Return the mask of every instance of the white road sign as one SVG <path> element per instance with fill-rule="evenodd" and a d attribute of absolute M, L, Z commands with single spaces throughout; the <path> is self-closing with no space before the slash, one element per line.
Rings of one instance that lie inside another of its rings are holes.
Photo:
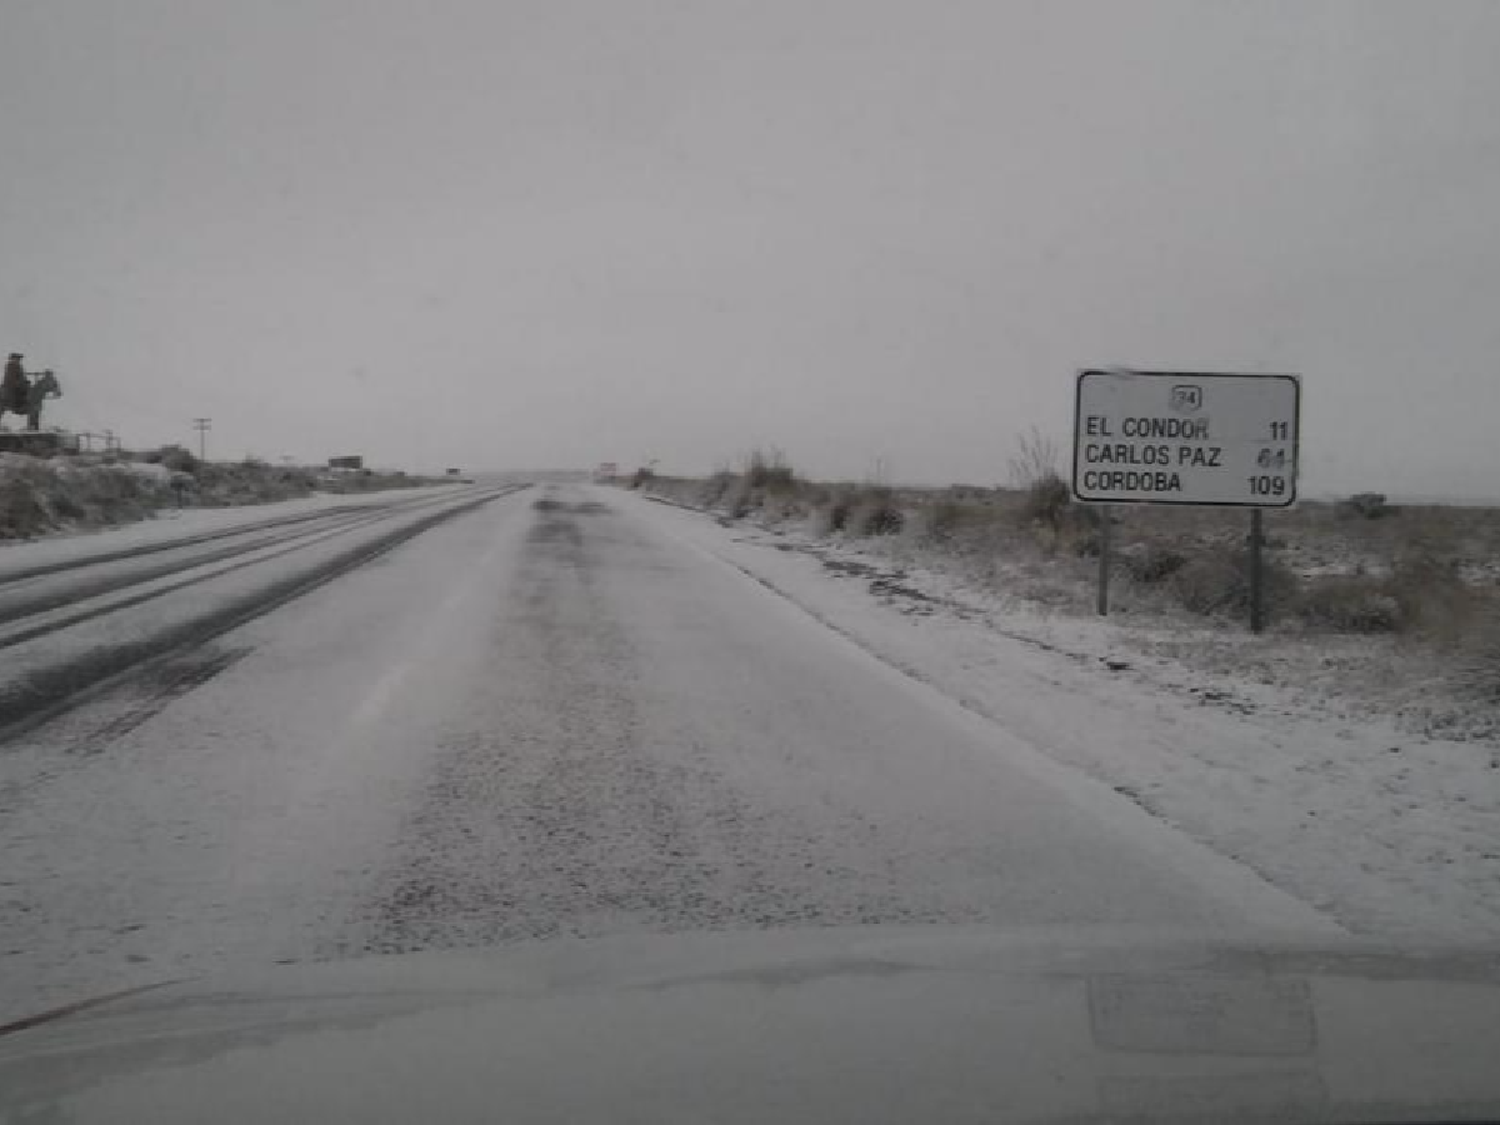
<path fill-rule="evenodd" d="M 1286 507 L 1296 500 L 1300 401 L 1300 378 L 1290 375 L 1256 375 L 1088 370 L 1078 375 L 1074 435 L 1073 490 L 1078 500 L 1096 502 Z"/>

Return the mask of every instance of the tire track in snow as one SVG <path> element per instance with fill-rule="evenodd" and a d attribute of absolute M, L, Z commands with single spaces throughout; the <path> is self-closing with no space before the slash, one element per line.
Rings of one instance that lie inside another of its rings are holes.
<path fill-rule="evenodd" d="M 68 605 L 149 584 L 160 579 L 287 542 L 346 527 L 354 527 L 453 499 L 446 496 L 377 507 L 349 506 L 243 528 L 159 544 L 13 573 L 0 579 L 0 625 L 23 621 Z M 207 541 L 220 541 L 264 532 L 275 529 L 257 538 L 133 570 L 121 567 L 119 563 L 169 551 L 188 550 Z M 103 572 L 83 575 L 37 594 L 8 597 L 12 588 L 72 574 L 75 570 L 99 570 Z"/>
<path fill-rule="evenodd" d="M 509 486 L 463 502 L 456 503 L 345 550 L 307 569 L 297 570 L 247 594 L 232 598 L 201 614 L 130 641 L 92 649 L 79 656 L 28 671 L 0 689 L 0 745 L 135 676 L 160 667 L 163 660 L 182 657 L 212 639 L 276 609 L 381 556 L 433 527 L 518 491 L 522 486 Z M 166 701 L 170 694 L 135 717 L 135 726 Z M 384 513 L 384 521 L 411 513 L 403 509 Z"/>

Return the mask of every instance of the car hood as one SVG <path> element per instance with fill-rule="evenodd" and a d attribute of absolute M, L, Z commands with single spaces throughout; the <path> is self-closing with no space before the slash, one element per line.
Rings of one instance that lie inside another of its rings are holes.
<path fill-rule="evenodd" d="M 477 953 L 378 957 L 168 985 L 83 1007 L 0 1037 L 0 1120 L 64 1122 L 311 1121 L 965 1122 L 1138 1120 L 1461 1120 L 1500 1116 L 1500 951 L 1399 951 L 1355 943 L 1317 946 L 1281 941 L 1241 945 L 1114 930 L 1093 932 L 932 927 L 658 936 L 540 943 Z"/>

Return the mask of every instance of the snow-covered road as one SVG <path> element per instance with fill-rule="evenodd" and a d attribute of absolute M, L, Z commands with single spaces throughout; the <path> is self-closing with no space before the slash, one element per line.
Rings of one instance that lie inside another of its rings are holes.
<path fill-rule="evenodd" d="M 141 670 L 0 744 L 0 1019 L 102 991 L 240 965 L 543 937 L 632 931 L 877 922 L 1120 923 L 1195 931 L 1336 930 L 1328 917 L 1154 818 L 1125 796 L 1053 761 L 1015 735 L 881 661 L 706 548 L 672 511 L 605 489 L 545 484 L 474 507 L 270 611 Z M 136 607 L 159 616 L 208 587 L 200 583 Z"/>
<path fill-rule="evenodd" d="M 514 485 L 408 494 L 373 504 L 340 505 L 246 521 L 232 526 L 111 548 L 106 537 L 80 542 L 72 556 L 0 568 L 0 736 L 16 734 L 20 726 L 46 718 L 121 672 L 137 670 L 143 662 L 194 649 L 226 630 L 359 565 L 434 525 L 515 489 Z"/>

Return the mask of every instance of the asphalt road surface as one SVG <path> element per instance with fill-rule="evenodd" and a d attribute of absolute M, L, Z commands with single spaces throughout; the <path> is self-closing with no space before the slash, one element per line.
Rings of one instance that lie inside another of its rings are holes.
<path fill-rule="evenodd" d="M 606 933 L 888 922 L 1117 923 L 1199 931 L 1329 928 L 1322 916 L 931 689 L 882 664 L 768 589 L 677 536 L 657 506 L 610 489 L 544 484 L 520 491 L 478 490 L 382 517 L 349 512 L 178 549 L 205 552 L 254 541 L 252 556 L 224 554 L 203 566 L 245 563 L 215 601 L 194 584 L 110 612 L 111 601 L 184 580 L 171 552 L 109 560 L 0 591 L 0 629 L 31 629 L 99 607 L 84 641 L 32 636 L 72 677 L 45 680 L 40 704 L 21 691 L 0 742 L 0 1018 L 135 984 L 255 964 Z M 78 653 L 130 650 L 132 663 L 79 664 Z"/>

